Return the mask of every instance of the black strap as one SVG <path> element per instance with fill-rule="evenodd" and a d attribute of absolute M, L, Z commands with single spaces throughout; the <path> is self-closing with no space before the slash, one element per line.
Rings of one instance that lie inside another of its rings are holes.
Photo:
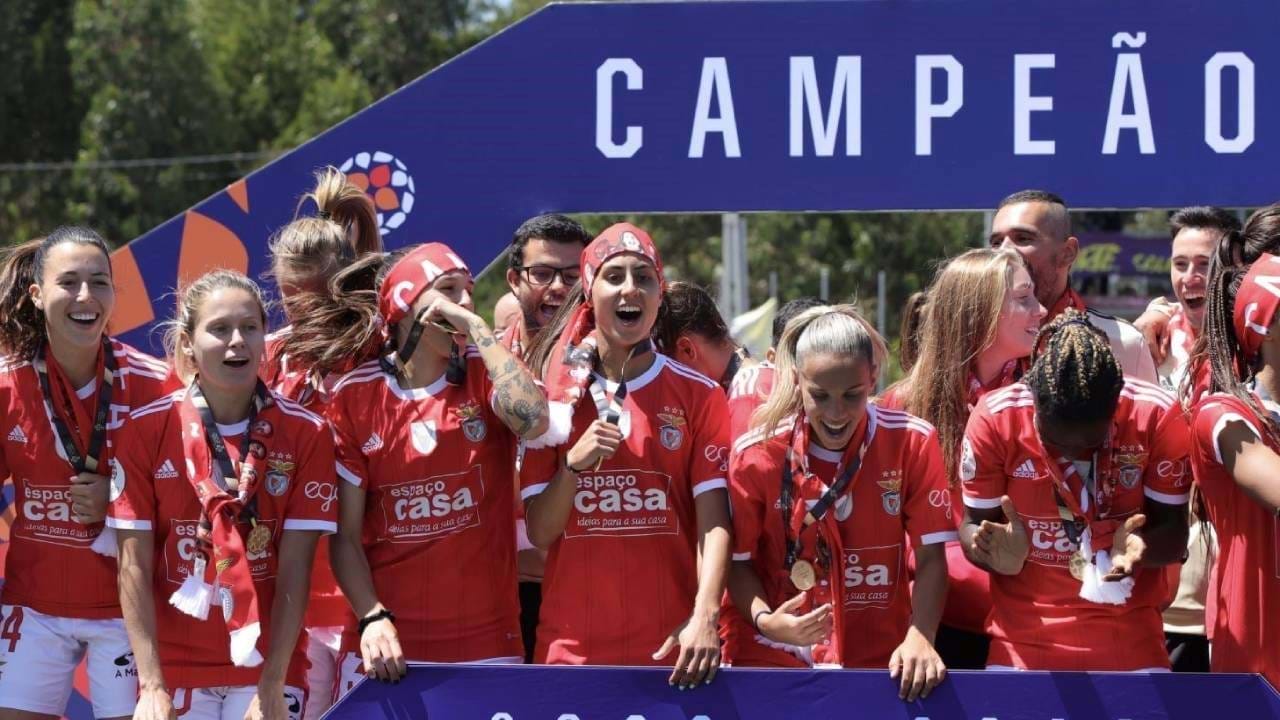
<path fill-rule="evenodd" d="M 424 308 L 415 316 L 406 340 L 398 349 L 394 349 L 394 339 L 389 339 L 383 354 L 378 360 L 382 369 L 389 374 L 395 374 L 398 370 L 403 376 L 404 367 L 417 348 L 426 325 L 425 318 L 429 308 Z M 446 382 L 456 387 L 465 384 L 466 367 L 465 361 L 456 343 L 452 343 L 449 362 L 446 371 Z M 458 332 L 446 323 L 433 323 L 441 330 L 451 334 Z"/>
<path fill-rule="evenodd" d="M 99 384 L 93 425 L 87 450 L 82 455 L 76 441 L 76 436 L 70 430 L 54 402 L 43 347 L 37 350 L 34 362 L 46 408 L 68 461 L 77 474 L 85 472 L 97 473 L 101 465 L 101 453 L 104 446 L 116 368 L 115 359 L 110 341 L 104 334 L 102 342 L 102 351 L 104 355 L 103 374 L 98 379 Z"/>
<path fill-rule="evenodd" d="M 650 351 L 652 347 L 652 342 L 646 339 L 632 347 L 623 366 L 622 376 L 619 380 L 616 391 L 610 399 L 600 378 L 604 374 L 598 351 L 592 354 L 593 371 L 596 376 L 590 381 L 590 390 L 600 418 L 610 424 L 617 425 L 621 418 L 623 404 L 628 392 L 625 378 L 626 368 L 632 358 Z"/>
<path fill-rule="evenodd" d="M 732 354 L 724 372 L 719 382 L 720 386 L 727 391 L 729 390 L 734 378 L 740 369 L 743 361 L 743 353 L 745 349 L 740 349 Z"/>
<path fill-rule="evenodd" d="M 1055 501 L 1057 505 L 1059 516 L 1063 523 L 1063 528 L 1070 542 L 1078 546 L 1083 532 L 1088 524 L 1086 519 L 1078 518 L 1066 503 L 1061 494 L 1058 485 L 1054 482 L 1053 487 Z M 1090 476 L 1081 480 L 1090 496 L 1093 507 L 1097 507 L 1096 484 L 1096 478 L 1093 477 L 1096 472 L 1097 464 L 1096 451 L 1090 467 Z M 1066 477 L 1062 480 L 1066 485 Z"/>
<path fill-rule="evenodd" d="M 841 472 L 834 483 L 827 489 L 807 514 L 805 521 L 807 525 L 821 520 L 848 487 L 860 468 L 864 456 L 872 439 L 872 429 L 868 427 L 861 447 L 858 452 Z M 802 547 L 800 540 L 791 536 L 792 496 L 794 482 L 792 469 L 793 449 L 788 447 L 783 466 L 780 496 L 780 505 L 783 521 L 784 538 L 786 545 L 785 567 L 789 570 L 797 559 Z"/>
<path fill-rule="evenodd" d="M 227 486 L 232 478 L 239 480 L 239 474 L 227 451 L 225 443 L 217 427 L 217 423 L 199 386 L 198 379 L 191 384 L 189 391 L 193 403 L 200 415 L 206 442 L 220 471 L 219 476 L 214 479 L 221 489 L 235 496 L 237 489 Z M 259 380 L 256 386 L 245 430 L 240 441 L 239 454 L 242 464 L 247 460 L 251 442 L 252 430 L 258 412 L 272 403 L 271 396 L 263 382 Z M 251 522 L 259 519 L 256 492 L 245 504 L 240 519 L 244 522 Z"/>
<path fill-rule="evenodd" d="M 388 609 L 385 608 L 373 614 L 360 619 L 358 623 L 358 635 L 362 636 L 364 631 L 371 624 L 383 620 L 388 620 L 394 624 L 395 620 L 395 615 Z"/>

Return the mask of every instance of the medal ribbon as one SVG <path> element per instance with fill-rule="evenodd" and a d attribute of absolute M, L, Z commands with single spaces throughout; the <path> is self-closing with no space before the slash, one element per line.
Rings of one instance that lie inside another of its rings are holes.
<path fill-rule="evenodd" d="M 93 423 L 86 447 L 81 451 L 82 433 L 72 433 L 64 417 L 68 410 L 72 417 L 78 416 L 79 405 L 75 398 L 75 394 L 59 367 L 54 366 L 55 379 L 51 382 L 49 367 L 44 355 L 44 347 L 37 351 L 33 363 L 38 376 L 46 411 L 53 424 L 65 457 L 77 475 L 84 472 L 97 473 L 101 467 L 116 368 L 114 355 L 109 338 L 104 335 L 102 341 L 101 371 L 98 377 L 98 390 Z M 56 399 L 53 382 L 57 383 L 61 403 Z M 82 429 L 86 423 L 77 419 L 77 426 Z"/>
<path fill-rule="evenodd" d="M 618 425 L 622 415 L 623 404 L 628 392 L 625 378 L 626 366 L 635 355 L 642 355 L 652 349 L 652 342 L 646 339 L 637 344 L 631 349 L 623 366 L 622 376 L 617 383 L 618 387 L 611 399 L 608 395 L 604 383 L 601 379 L 604 375 L 597 350 L 593 353 L 592 362 L 594 374 L 589 384 L 589 388 L 600 419 L 610 424 Z"/>
<path fill-rule="evenodd" d="M 1091 528 L 1092 549 L 1109 548 L 1112 537 L 1118 525 L 1116 521 L 1105 519 L 1110 507 L 1115 483 L 1111 470 L 1111 432 L 1102 447 L 1094 453 L 1091 460 L 1090 477 L 1081 477 L 1081 488 L 1078 494 L 1071 489 L 1069 478 L 1074 475 L 1079 475 L 1073 462 L 1060 456 L 1056 461 L 1056 472 L 1052 473 L 1053 489 L 1059 516 L 1069 540 L 1078 547 L 1085 527 Z"/>

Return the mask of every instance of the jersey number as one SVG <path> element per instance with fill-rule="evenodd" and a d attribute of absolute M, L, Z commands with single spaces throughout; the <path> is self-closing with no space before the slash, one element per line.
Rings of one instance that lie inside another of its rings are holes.
<path fill-rule="evenodd" d="M 21 637 L 20 630 L 23 618 L 23 608 L 20 606 L 12 606 L 12 613 L 0 623 L 0 642 L 8 640 L 8 652 L 14 652 L 17 644 Z"/>

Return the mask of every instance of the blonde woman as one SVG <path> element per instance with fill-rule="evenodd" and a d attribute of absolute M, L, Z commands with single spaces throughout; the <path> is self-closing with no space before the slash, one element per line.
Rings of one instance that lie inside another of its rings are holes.
<path fill-rule="evenodd" d="M 738 643 L 731 653 L 736 666 L 888 668 L 900 684 L 900 696 L 910 701 L 925 695 L 945 677 L 945 667 L 932 645 L 948 583 L 944 543 L 957 537 L 954 524 L 931 498 L 946 490 L 946 481 L 936 431 L 927 423 L 904 412 L 879 408 L 869 402 L 886 354 L 883 340 L 851 306 L 820 306 L 804 312 L 788 323 L 776 352 L 776 386 L 754 418 L 754 427 L 736 443 L 729 466 L 734 528 L 734 553 L 729 585 L 735 605 L 751 627 L 728 635 Z M 910 539 L 918 562 L 913 592 L 905 571 L 904 537 Z"/>
<path fill-rule="evenodd" d="M 930 422 L 938 431 L 948 483 L 946 511 L 958 527 L 963 515 L 958 505 L 952 508 L 950 500 L 959 498 L 956 470 L 965 426 L 972 408 L 986 393 L 1015 382 L 1033 348 L 1045 311 L 1036 298 L 1034 284 L 1022 259 L 1015 251 L 1004 249 L 976 249 L 955 258 L 939 269 L 913 332 L 917 357 L 909 375 L 878 400 L 878 405 L 905 411 Z M 988 574 L 965 560 L 958 542 L 947 544 L 949 589 L 937 646 L 948 667 L 955 669 L 982 669 L 986 664 L 988 641 L 983 629 L 990 606 Z"/>

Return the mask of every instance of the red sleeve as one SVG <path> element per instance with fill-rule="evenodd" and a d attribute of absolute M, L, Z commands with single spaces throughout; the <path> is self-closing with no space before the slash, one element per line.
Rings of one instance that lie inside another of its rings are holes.
<path fill-rule="evenodd" d="M 341 395 L 325 405 L 324 414 L 332 429 L 333 452 L 337 474 L 340 478 L 357 487 L 363 486 L 368 475 L 368 467 L 361 443 L 352 424 L 356 414 L 345 412 L 343 406 L 347 395 Z"/>
<path fill-rule="evenodd" d="M 729 431 L 731 440 L 735 441 L 749 430 L 751 415 L 759 405 L 757 398 L 751 395 L 733 394 L 728 401 Z"/>
<path fill-rule="evenodd" d="M 567 444 L 556 447 L 529 449 L 522 443 L 518 452 L 518 466 L 521 500 L 526 501 L 545 490 L 558 470 L 561 452 L 567 452 L 571 445 Z"/>
<path fill-rule="evenodd" d="M 913 430 L 908 430 L 914 441 L 914 449 L 908 451 L 903 465 L 904 479 L 903 513 L 905 526 L 912 543 L 915 547 L 957 540 L 956 524 L 952 518 L 950 493 L 943 463 L 940 445 L 936 432 L 932 428 L 927 435 L 922 435 Z"/>
<path fill-rule="evenodd" d="M 1175 404 L 1170 410 L 1161 410 L 1152 442 L 1144 480 L 1144 494 L 1150 499 L 1164 504 L 1181 505 L 1189 501 L 1190 487 L 1192 479 L 1189 456 L 1191 437 L 1189 425 L 1180 407 Z"/>
<path fill-rule="evenodd" d="M 164 440 L 164 423 L 169 411 L 165 410 L 151 413 L 140 418 L 129 417 L 116 432 L 115 455 L 112 461 L 110 496 L 106 524 L 113 528 L 129 530 L 153 530 L 156 503 L 153 477 L 156 470 L 156 458 Z M 179 469 L 165 468 L 170 471 L 177 471 L 178 476 L 183 475 Z"/>
<path fill-rule="evenodd" d="M 296 470 L 285 512 L 283 530 L 307 530 L 320 531 L 327 534 L 336 532 L 337 511 L 334 443 L 332 433 L 327 423 L 321 421 L 318 427 L 308 422 L 304 428 L 312 437 L 307 450 L 300 461 Z"/>
<path fill-rule="evenodd" d="M 1006 440 L 1001 438 L 995 419 L 987 410 L 985 403 L 980 403 L 968 420 L 962 445 L 959 471 L 965 505 L 975 509 L 990 509 L 1000 507 L 1000 498 L 1006 493 L 1007 479 L 1005 472 Z"/>
<path fill-rule="evenodd" d="M 763 446 L 752 446 L 730 458 L 729 484 L 733 529 L 733 559 L 741 561 L 751 559 L 759 543 L 767 517 L 769 478 L 777 482 L 778 472 L 775 463 L 769 462 L 767 453 Z"/>
<path fill-rule="evenodd" d="M 727 401 L 724 392 L 718 387 L 708 389 L 696 409 L 698 413 L 691 418 L 693 443 L 689 480 L 693 497 L 717 489 L 727 489 L 728 483 L 729 437 L 729 418 Z"/>
<path fill-rule="evenodd" d="M 1213 397 L 1200 401 L 1193 414 L 1192 431 L 1199 462 L 1212 464 L 1206 469 L 1202 464 L 1198 469 L 1197 481 L 1208 497 L 1217 495 L 1221 488 L 1214 486 L 1220 478 L 1231 479 L 1225 470 L 1218 439 L 1228 423 L 1240 422 L 1246 425 L 1256 437 L 1262 438 L 1261 424 L 1253 411 L 1234 398 Z"/>

